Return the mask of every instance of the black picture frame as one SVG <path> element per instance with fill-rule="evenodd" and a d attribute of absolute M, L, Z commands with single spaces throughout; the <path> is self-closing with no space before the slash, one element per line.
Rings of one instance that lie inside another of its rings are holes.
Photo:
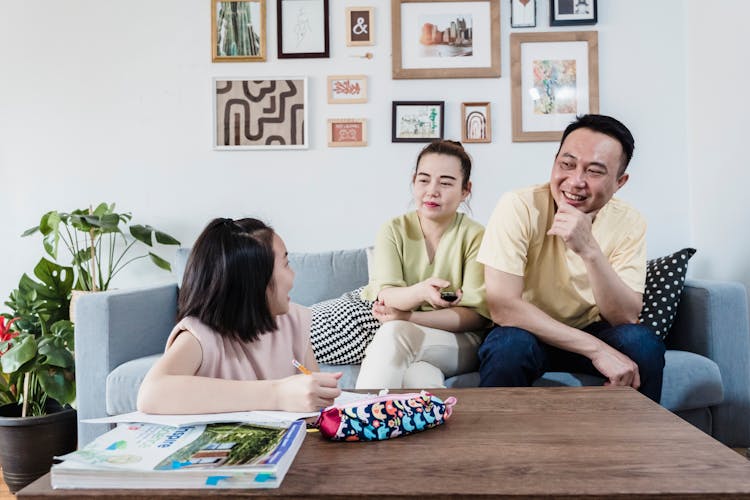
<path fill-rule="evenodd" d="M 598 9 L 597 0 L 550 0 L 550 26 L 596 25 L 598 16 Z"/>
<path fill-rule="evenodd" d="M 537 26 L 537 0 L 528 0 L 527 4 L 522 6 L 521 9 L 524 10 L 523 14 L 533 17 L 532 21 L 525 19 L 519 19 L 520 13 L 518 11 L 519 9 L 517 4 L 518 0 L 509 0 L 511 17 L 510 24 L 512 28 L 532 28 Z"/>
<path fill-rule="evenodd" d="M 407 143 L 428 143 L 439 139 L 443 139 L 444 135 L 445 109 L 445 101 L 392 101 L 392 143 L 402 142 Z M 436 117 L 426 119 L 428 123 L 421 122 L 421 118 L 429 117 L 432 112 L 428 109 L 418 109 L 420 108 L 432 108 L 432 110 L 439 110 L 439 119 L 435 120 Z M 403 125 L 410 122 L 414 125 L 414 130 L 405 134 Z M 437 133 L 429 133 L 426 127 L 432 127 L 439 127 Z M 408 118 L 404 113 L 411 107 L 412 115 Z M 432 126 L 430 126 L 429 121 L 433 121 Z"/>
<path fill-rule="evenodd" d="M 330 35 L 329 0 L 277 0 L 276 4 L 277 8 L 277 58 L 282 59 L 307 58 L 330 58 Z M 322 13 L 321 26 L 319 24 L 311 25 L 309 17 L 303 23 L 298 18 L 296 25 L 301 27 L 297 32 L 297 37 L 302 36 L 303 30 L 319 30 L 318 33 L 323 35 L 323 50 L 317 51 L 305 51 L 304 49 L 297 51 L 285 50 L 285 44 L 284 31 L 288 32 L 286 28 L 286 23 L 292 22 L 288 17 L 284 15 L 285 6 L 294 7 L 294 4 L 300 4 L 301 8 L 317 3 L 321 4 L 323 13 L 318 12 L 318 19 Z"/>

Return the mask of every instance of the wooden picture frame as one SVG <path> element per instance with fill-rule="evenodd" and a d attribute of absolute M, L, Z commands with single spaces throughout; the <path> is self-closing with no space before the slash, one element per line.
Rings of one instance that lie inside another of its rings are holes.
<path fill-rule="evenodd" d="M 305 149 L 309 148 L 308 127 L 308 90 L 307 77 L 296 77 L 262 78 L 255 75 L 253 77 L 225 78 L 216 77 L 212 79 L 213 109 L 213 150 Z"/>
<path fill-rule="evenodd" d="M 491 136 L 491 121 L 490 102 L 465 102 L 461 104 L 462 130 L 462 137 L 461 141 L 464 143 L 490 143 L 492 139 Z"/>
<path fill-rule="evenodd" d="M 328 58 L 330 48 L 329 25 L 329 0 L 277 0 L 277 55 L 279 59 L 296 58 Z"/>
<path fill-rule="evenodd" d="M 559 141 L 563 130 L 578 114 L 599 113 L 598 49 L 598 33 L 593 31 L 514 33 L 510 35 L 512 142 Z"/>
<path fill-rule="evenodd" d="M 327 77 L 327 99 L 329 104 L 348 104 L 363 103 L 367 102 L 367 75 L 332 75 Z"/>
<path fill-rule="evenodd" d="M 527 28 L 536 27 L 537 8 L 536 1 L 538 0 L 509 0 L 510 2 L 511 21 L 510 22 L 511 28 Z"/>
<path fill-rule="evenodd" d="M 328 147 L 360 147 L 367 146 L 367 132 L 366 119 L 327 119 Z"/>
<path fill-rule="evenodd" d="M 500 77 L 500 0 L 391 0 L 392 36 L 392 79 L 435 78 L 477 78 Z"/>
<path fill-rule="evenodd" d="M 598 11 L 597 0 L 550 0 L 550 26 L 593 25 L 597 24 Z"/>
<path fill-rule="evenodd" d="M 444 130 L 444 101 L 392 101 L 392 142 L 430 142 L 434 140 L 443 138 Z"/>
<path fill-rule="evenodd" d="M 371 46 L 375 44 L 374 39 L 374 8 L 370 7 L 346 7 L 346 31 L 347 29 L 346 42 L 346 46 Z"/>
<path fill-rule="evenodd" d="M 266 0 L 227 0 L 219 1 L 211 0 L 211 49 L 213 62 L 261 62 L 266 60 Z M 239 26 L 246 26 L 240 30 Z"/>

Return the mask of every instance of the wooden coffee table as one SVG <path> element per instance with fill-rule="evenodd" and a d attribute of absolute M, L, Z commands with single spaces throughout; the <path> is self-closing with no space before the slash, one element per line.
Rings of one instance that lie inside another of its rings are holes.
<path fill-rule="evenodd" d="M 750 498 L 750 463 L 738 454 L 630 388 L 587 387 L 583 388 L 535 388 L 449 389 L 432 391 L 439 396 L 455 395 L 459 400 L 447 425 L 414 435 L 376 443 L 341 443 L 325 441 L 316 433 L 309 434 L 280 488 L 268 490 L 51 490 L 47 474 L 18 493 L 18 499 L 93 498 L 132 500 L 151 498 L 243 498 L 257 496 L 317 499 L 372 498 L 530 498 L 535 497 L 590 498 L 620 497 L 637 498 Z"/>

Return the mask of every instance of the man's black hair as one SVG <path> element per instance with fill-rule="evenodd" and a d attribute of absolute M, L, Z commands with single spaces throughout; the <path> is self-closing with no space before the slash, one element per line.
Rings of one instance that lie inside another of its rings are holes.
<path fill-rule="evenodd" d="M 618 174 L 618 178 L 623 175 L 633 155 L 634 147 L 634 139 L 628 128 L 622 123 L 616 119 L 609 116 L 596 114 L 587 114 L 585 115 L 577 116 L 575 121 L 571 122 L 567 127 L 563 133 L 558 150 L 558 155 L 567 136 L 574 131 L 581 128 L 589 129 L 606 135 L 613 138 L 619 142 L 623 151 L 623 157 Z"/>

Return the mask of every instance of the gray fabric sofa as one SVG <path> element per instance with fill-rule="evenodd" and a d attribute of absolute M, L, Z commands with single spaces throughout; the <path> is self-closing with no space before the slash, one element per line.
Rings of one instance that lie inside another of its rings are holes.
<path fill-rule="evenodd" d="M 667 339 L 666 363 L 661 405 L 729 446 L 742 447 L 750 446 L 750 336 L 746 290 L 740 283 L 687 280 L 673 327 Z M 163 350 L 166 338 L 174 323 L 178 288 L 176 284 L 141 289 L 109 291 L 81 297 L 77 306 L 75 336 L 79 420 L 134 411 L 139 382 Z M 296 273 L 295 285 L 291 295 L 294 302 L 307 305 L 338 296 L 366 283 L 368 275 L 366 249 L 290 255 L 291 264 Z M 596 377 L 566 373 L 548 373 L 534 385 L 541 386 L 565 386 L 600 385 L 603 380 Z M 109 428 L 105 425 L 79 423 L 79 446 L 84 444 Z M 354 387 L 359 365 L 323 366 L 323 370 L 344 370 L 341 387 Z M 478 373 L 468 373 L 446 380 L 448 387 L 465 387 L 478 385 Z M 179 249 L 174 268 L 177 276 L 181 276 L 188 250 Z"/>

